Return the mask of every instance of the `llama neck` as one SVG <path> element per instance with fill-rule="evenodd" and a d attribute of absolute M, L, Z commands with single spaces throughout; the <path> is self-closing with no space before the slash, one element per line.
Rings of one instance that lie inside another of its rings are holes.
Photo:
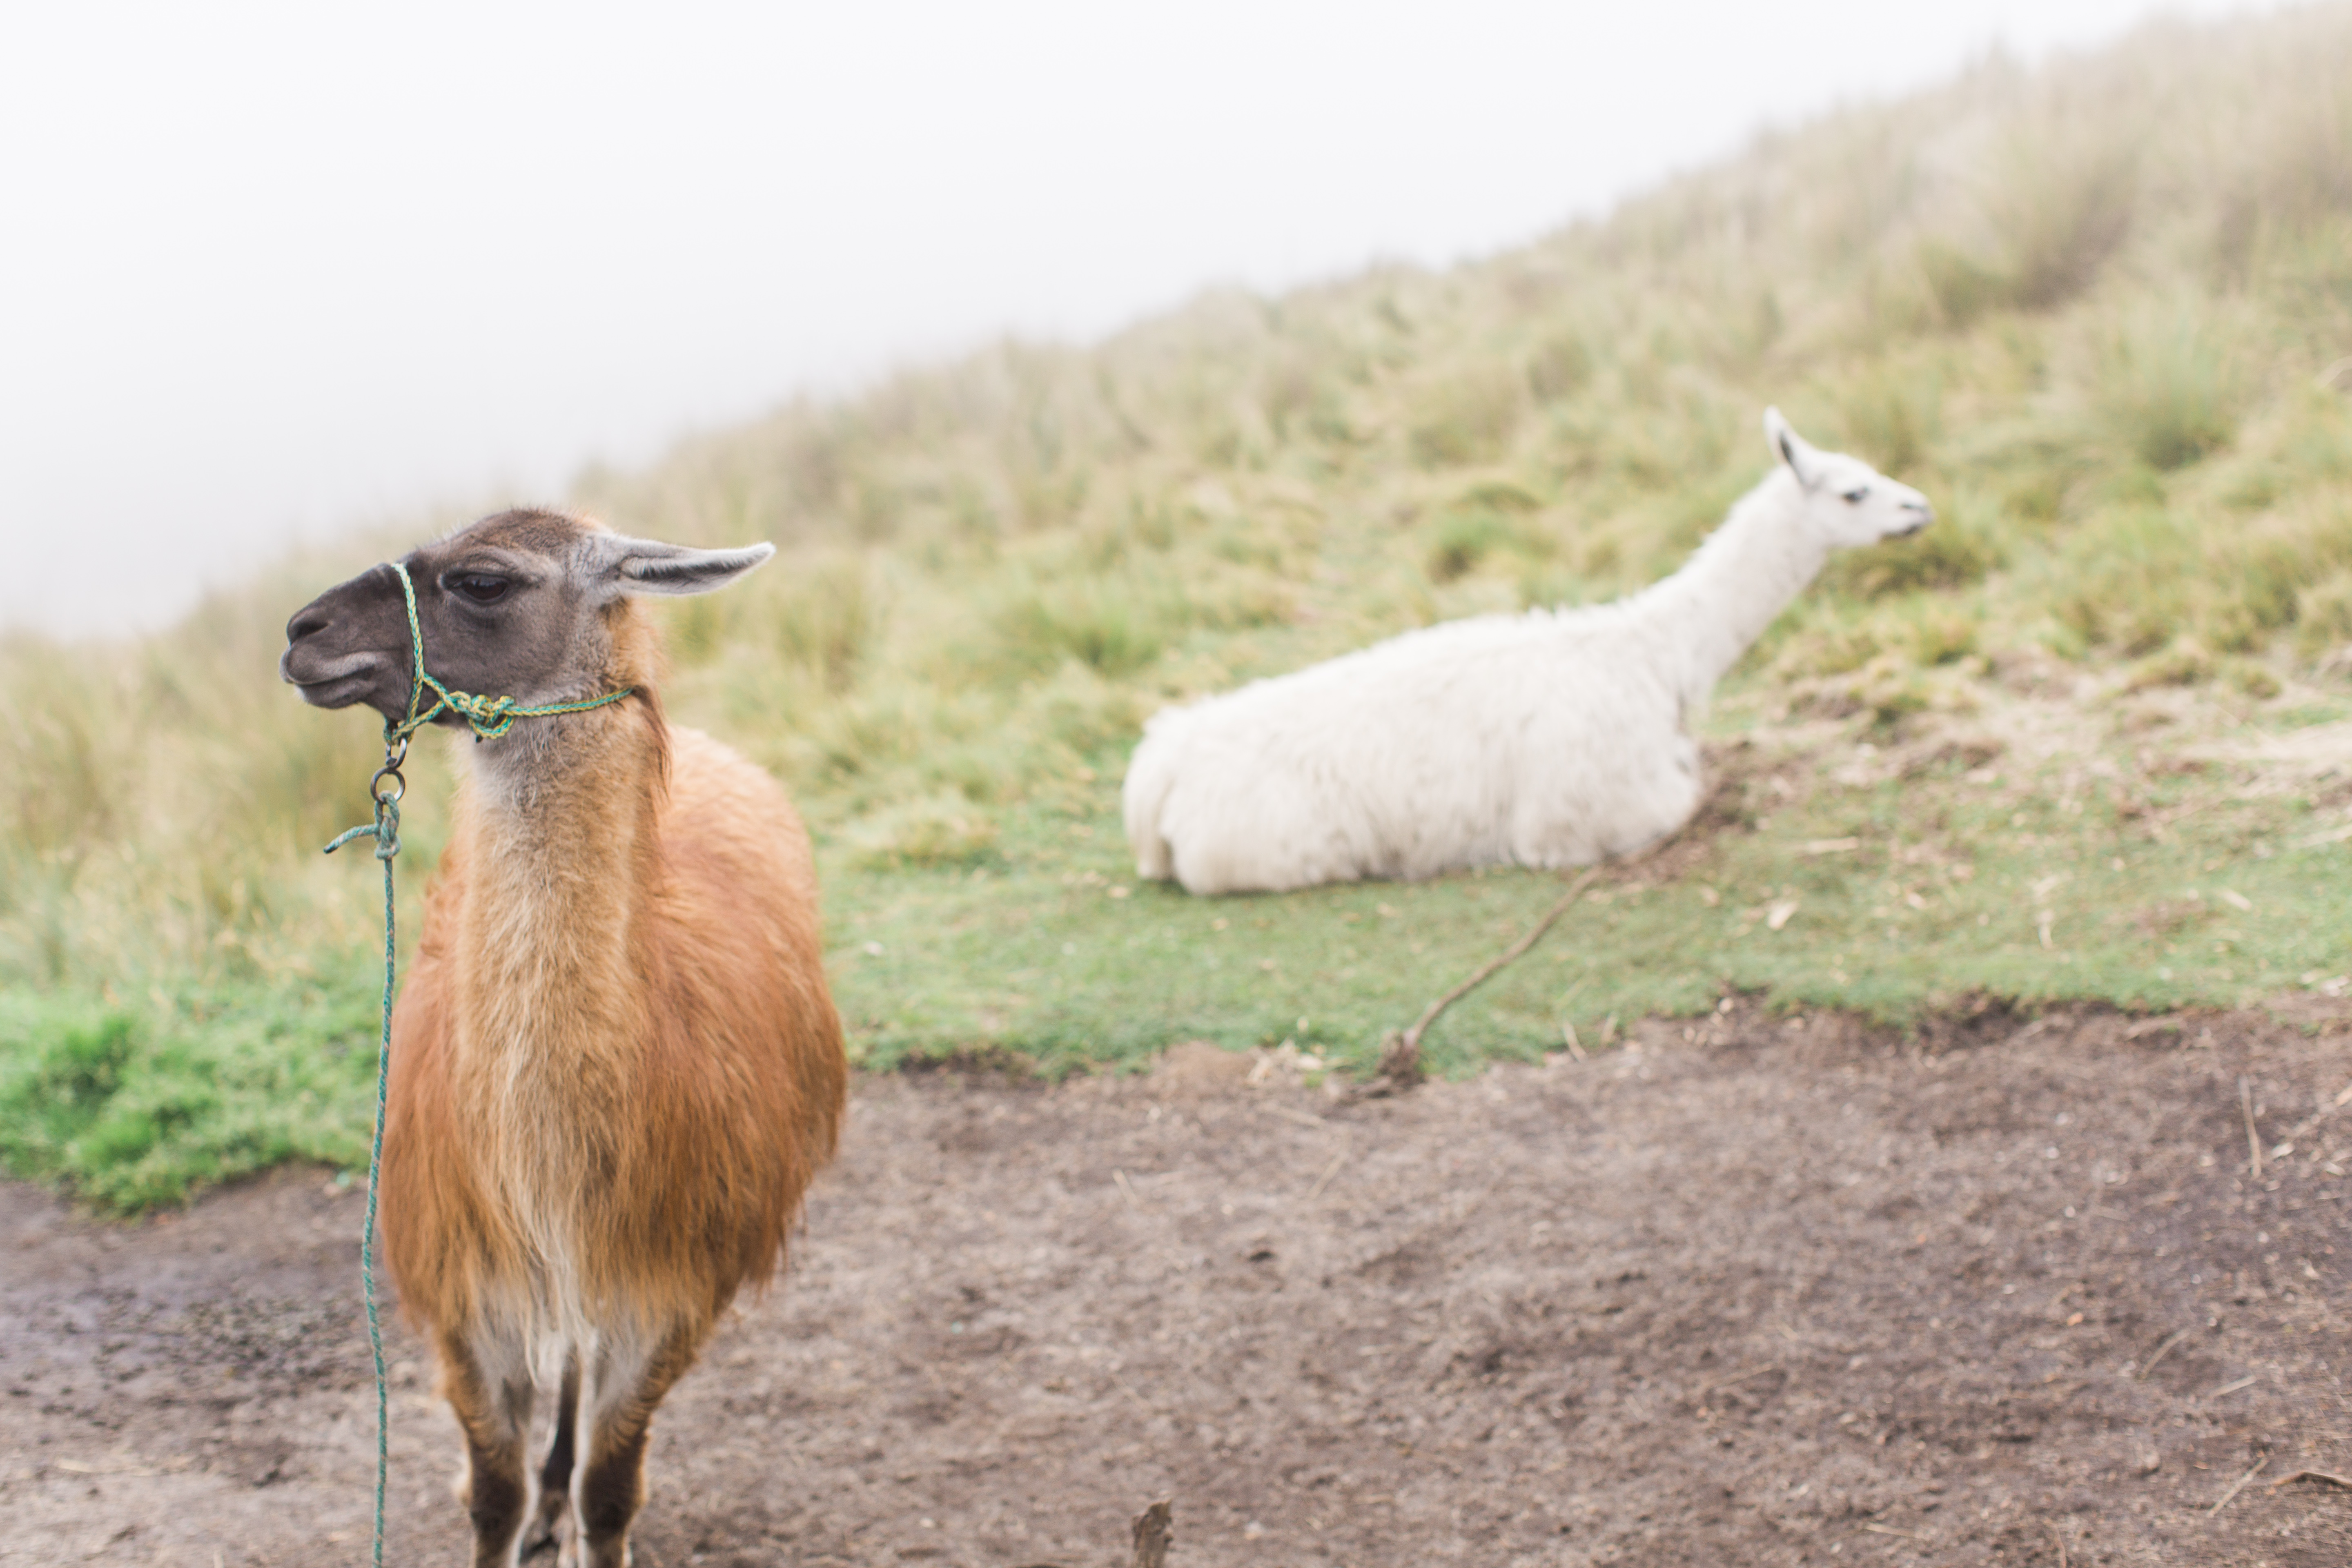
<path fill-rule="evenodd" d="M 1804 492 L 1786 468 L 1780 468 L 1736 504 L 1725 522 L 1708 537 L 1683 569 L 1637 595 L 1628 608 L 1653 629 L 1675 672 L 1686 711 L 1703 707 L 1717 683 L 1778 615 L 1818 574 L 1827 558 L 1827 548 L 1797 526 Z"/>
<path fill-rule="evenodd" d="M 658 717 L 643 704 L 629 701 L 609 710 L 525 722 L 504 739 L 459 748 L 470 765 L 460 796 L 457 827 L 469 886 L 458 954 L 461 995 L 478 1043 L 522 1068 L 534 1059 L 561 1072 L 589 1071 L 603 1054 L 633 1034 L 642 991 L 634 980 L 633 944 L 657 874 L 656 816 L 663 789 L 663 739 Z"/>

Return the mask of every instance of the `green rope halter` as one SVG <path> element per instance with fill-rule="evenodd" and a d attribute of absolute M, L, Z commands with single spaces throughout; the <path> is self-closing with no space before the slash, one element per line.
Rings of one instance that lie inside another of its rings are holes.
<path fill-rule="evenodd" d="M 389 563 L 403 589 L 413 656 L 412 690 L 405 717 L 396 721 L 387 721 L 385 731 L 388 747 L 394 740 L 403 741 L 448 710 L 464 718 L 478 740 L 503 736 L 518 718 L 559 715 L 590 710 L 614 703 L 632 694 L 635 688 L 624 688 L 593 699 L 573 702 L 520 706 L 511 696 L 482 697 L 451 689 L 425 669 L 415 590 L 403 563 Z M 434 705 L 421 713 L 417 710 L 427 689 L 435 694 Z"/>
<path fill-rule="evenodd" d="M 379 1311 L 374 1286 L 373 1241 L 377 1224 L 379 1173 L 386 1119 L 392 1016 L 396 984 L 394 860 L 399 851 L 399 805 L 406 786 L 401 770 L 412 735 L 446 711 L 461 715 L 478 740 L 503 736 L 517 719 L 572 713 L 601 708 L 631 695 L 635 688 L 625 688 L 589 700 L 522 706 L 510 697 L 484 698 L 451 689 L 426 670 L 415 587 L 403 563 L 390 563 L 403 588 L 412 649 L 412 690 L 404 717 L 383 722 L 384 762 L 369 782 L 374 820 L 342 833 L 324 847 L 329 855 L 362 837 L 375 840 L 374 858 L 383 864 L 384 889 L 384 981 L 374 1121 L 361 1252 L 361 1269 L 376 1387 L 377 1444 L 373 1516 L 373 1566 L 383 1568 L 388 1461 L 388 1388 Z M 428 688 L 436 699 L 429 710 L 418 710 Z"/>

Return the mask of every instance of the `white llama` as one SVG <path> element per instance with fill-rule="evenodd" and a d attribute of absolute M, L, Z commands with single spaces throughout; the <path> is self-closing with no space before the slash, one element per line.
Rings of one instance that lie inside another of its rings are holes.
<path fill-rule="evenodd" d="M 1780 461 L 1675 575 L 1610 605 L 1479 616 L 1417 630 L 1331 660 L 1154 716 L 1123 784 L 1124 822 L 1141 877 L 1176 879 L 1193 895 L 1284 889 L 1369 878 L 1419 879 L 1477 864 L 1569 867 L 1633 850 L 1681 826 L 1702 797 L 1698 752 L 1687 728 L 1723 674 L 1823 565 L 1832 550 L 1916 532 L 1934 516 L 1925 497 L 1853 458 L 1812 449 L 1770 408 L 1763 424 Z"/>

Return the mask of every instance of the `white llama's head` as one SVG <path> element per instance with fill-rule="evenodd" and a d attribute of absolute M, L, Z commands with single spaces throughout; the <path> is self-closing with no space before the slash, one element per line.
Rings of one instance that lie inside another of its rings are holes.
<path fill-rule="evenodd" d="M 1916 533 L 1934 520 L 1933 510 L 1920 491 L 1885 477 L 1853 457 L 1818 450 L 1799 437 L 1775 406 L 1765 411 L 1764 428 L 1777 456 L 1797 480 L 1803 500 L 1803 515 L 1831 547 L 1851 547 Z"/>

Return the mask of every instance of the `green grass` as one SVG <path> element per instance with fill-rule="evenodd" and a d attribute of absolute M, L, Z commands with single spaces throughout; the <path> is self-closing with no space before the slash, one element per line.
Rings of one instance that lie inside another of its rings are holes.
<path fill-rule="evenodd" d="M 1899 1023 L 1979 994 L 2028 1002 L 2095 996 L 2135 1010 L 2246 1002 L 2338 976 L 2352 932 L 2351 853 L 2341 841 L 2315 845 L 2308 802 L 2218 801 L 2201 774 L 2083 781 L 2070 763 L 1987 781 L 1967 763 L 1916 745 L 1907 775 L 1837 784 L 1798 752 L 1773 776 L 1803 779 L 1793 800 L 1754 780 L 1727 788 L 1715 824 L 1661 875 L 1636 863 L 1599 886 L 1536 948 L 1444 1016 L 1424 1047 L 1440 1070 L 1560 1049 L 1564 1023 L 1592 1043 L 1607 1018 L 1703 1011 L 1731 990 L 1769 993 L 1780 1006 L 1838 1006 Z M 1176 1039 L 1204 1038 L 1234 1048 L 1292 1042 L 1340 1068 L 1368 1068 L 1383 1036 L 1516 938 L 1559 896 L 1562 878 L 1510 869 L 1464 874 L 1417 886 L 1362 885 L 1210 901 L 1132 878 L 1110 775 L 1093 769 L 1056 805 L 1015 812 L 995 852 L 956 868 L 860 873 L 831 858 L 836 994 L 866 1066 L 957 1052 L 1014 1053 L 1055 1071 L 1093 1062 L 1137 1063 Z"/>
<path fill-rule="evenodd" d="M 1765 467 L 1758 413 L 1778 402 L 1811 438 L 1870 458 L 1934 498 L 1942 521 L 1920 538 L 1845 556 L 1762 637 L 1709 723 L 1735 784 L 1704 832 L 1659 864 L 1621 869 L 1529 956 L 1449 1014 L 1429 1043 L 1443 1068 L 1547 1049 L 1568 1019 L 1590 1043 L 1606 1017 L 1708 1006 L 1727 985 L 1902 1020 L 1969 994 L 2148 1006 L 2241 1003 L 2349 969 L 2337 829 L 2351 792 L 2305 732 L 2352 714 L 2352 398 L 2314 384 L 2352 344 L 2352 14 L 2338 6 L 2205 28 L 2169 25 L 2039 74 L 1993 61 L 1914 100 L 1842 112 L 1511 253 L 1440 274 L 1394 267 L 1276 299 L 1218 292 L 1085 350 L 1013 343 L 692 442 L 645 471 L 584 475 L 573 499 L 632 531 L 711 544 L 774 539 L 779 560 L 728 594 L 667 606 L 669 711 L 736 743 L 788 783 L 818 837 L 838 995 L 864 1061 L 1006 1051 L 1055 1069 L 1137 1060 L 1175 1037 L 1302 1046 L 1349 1068 L 1551 901 L 1556 881 L 1517 872 L 1206 903 L 1133 882 L 1114 814 L 1124 755 L 1152 710 L 1444 617 L 1614 596 L 1670 572 Z M 273 679 L 284 616 L 320 587 L 463 515 L 454 512 L 296 561 L 133 646 L 0 641 L 0 1163 L 129 1208 L 291 1154 L 348 1162 L 365 1109 L 373 869 L 315 853 L 356 816 L 374 743 L 370 720 L 299 710 Z M 446 759 L 420 745 L 402 871 L 412 912 L 442 839 Z"/>
<path fill-rule="evenodd" d="M 67 1182 L 95 1204 L 127 1210 L 173 1201 L 195 1185 L 244 1174 L 292 1157 L 347 1164 L 366 1160 L 373 1100 L 380 985 L 362 961 L 352 983 L 297 987 L 205 986 L 186 996 L 157 995 L 127 1005 L 16 991 L 0 996 L 0 1156 L 17 1175 Z"/>

